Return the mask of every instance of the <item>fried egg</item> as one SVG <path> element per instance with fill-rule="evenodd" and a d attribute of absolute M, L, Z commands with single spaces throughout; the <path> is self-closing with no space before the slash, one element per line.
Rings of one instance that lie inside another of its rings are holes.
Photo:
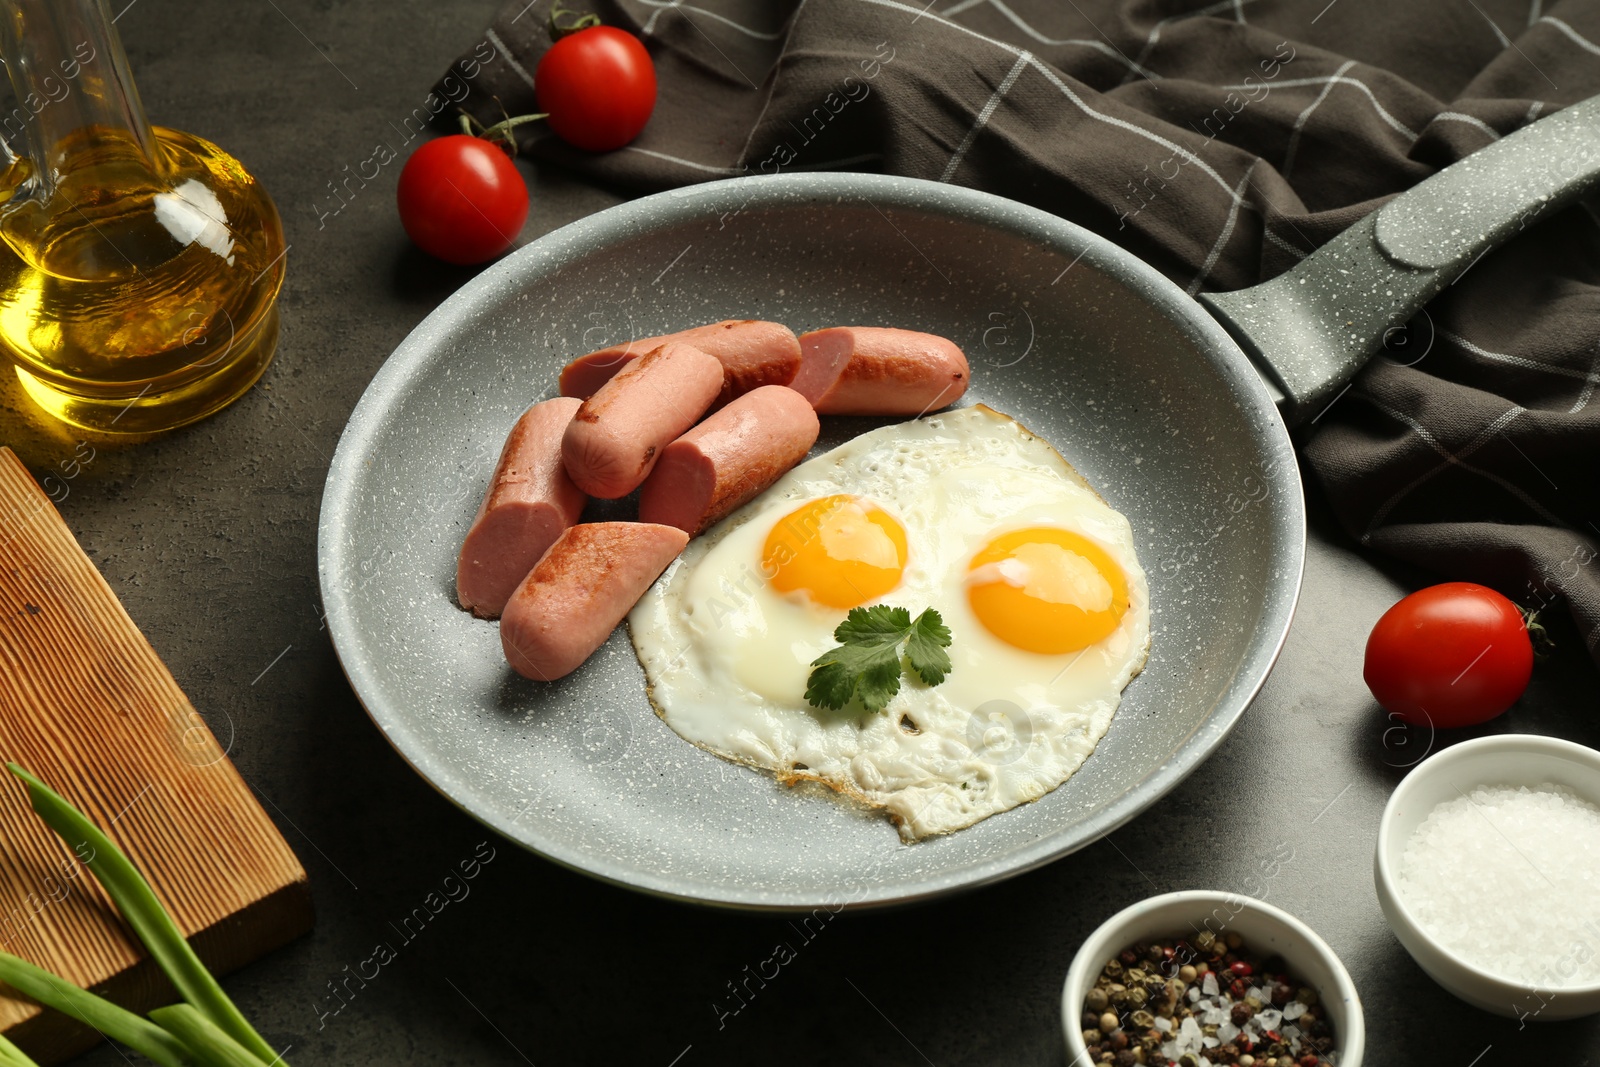
<path fill-rule="evenodd" d="M 868 806 L 886 811 L 908 841 L 959 829 L 1049 793 L 1079 769 L 1109 727 L 1125 686 L 1143 667 L 1149 643 L 1148 591 L 1127 519 L 1104 502 L 1054 449 L 1009 417 L 981 405 L 873 430 L 796 467 L 758 497 L 694 540 L 630 613 L 630 629 L 657 713 L 683 738 L 724 758 L 773 772 L 784 782 L 813 778 Z M 932 606 L 950 629 L 952 670 L 940 685 L 927 686 L 909 669 L 885 710 L 869 714 L 857 700 L 839 710 L 812 707 L 805 696 L 812 661 L 838 644 L 832 633 L 852 607 L 903 606 L 914 617 Z"/>

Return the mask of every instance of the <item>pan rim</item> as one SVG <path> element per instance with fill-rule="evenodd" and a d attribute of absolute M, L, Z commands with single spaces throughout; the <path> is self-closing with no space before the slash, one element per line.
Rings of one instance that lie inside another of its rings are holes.
<path fill-rule="evenodd" d="M 1306 525 L 1304 491 L 1289 435 L 1259 374 L 1231 337 L 1201 304 L 1136 256 L 1081 226 L 1027 205 L 978 190 L 892 175 L 816 172 L 732 178 L 668 191 L 625 202 L 551 231 L 471 279 L 419 322 L 376 372 L 349 416 L 329 467 L 318 522 L 319 582 L 329 634 L 342 670 L 367 715 L 400 757 L 440 794 L 497 834 L 553 862 L 611 884 L 676 901 L 759 912 L 790 912 L 821 908 L 861 910 L 911 903 L 978 888 L 1037 869 L 1122 827 L 1168 793 L 1218 749 L 1258 693 L 1283 647 L 1298 600 L 1304 568 Z M 702 882 L 680 875 L 665 876 L 549 840 L 538 841 L 537 827 L 513 827 L 498 813 L 475 810 L 447 787 L 456 769 L 446 760 L 436 766 L 420 736 L 400 717 L 371 699 L 363 684 L 373 667 L 358 656 L 363 646 L 354 624 L 353 596 L 337 579 L 348 570 L 341 531 L 357 511 L 362 459 L 431 348 L 431 337 L 459 330 L 475 313 L 480 294 L 621 239 L 707 217 L 708 208 L 735 210 L 845 197 L 903 210 L 943 214 L 1080 252 L 1078 256 L 1122 280 L 1156 310 L 1193 335 L 1255 429 L 1272 499 L 1274 558 L 1282 589 L 1262 593 L 1253 636 L 1230 681 L 1203 721 L 1155 770 L 1090 817 L 1003 855 L 964 867 L 877 885 L 846 903 L 797 892 Z"/>

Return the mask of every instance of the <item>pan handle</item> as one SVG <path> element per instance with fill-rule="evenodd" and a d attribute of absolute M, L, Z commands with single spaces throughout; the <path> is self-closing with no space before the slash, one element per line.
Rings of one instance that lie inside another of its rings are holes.
<path fill-rule="evenodd" d="M 1267 381 L 1286 424 L 1293 426 L 1315 417 L 1336 399 L 1359 369 L 1382 348 L 1387 331 L 1404 323 L 1488 251 L 1547 214 L 1567 206 L 1600 187 L 1600 95 L 1542 118 L 1445 168 L 1362 219 L 1283 275 L 1249 289 L 1198 296 L 1247 353 Z"/>

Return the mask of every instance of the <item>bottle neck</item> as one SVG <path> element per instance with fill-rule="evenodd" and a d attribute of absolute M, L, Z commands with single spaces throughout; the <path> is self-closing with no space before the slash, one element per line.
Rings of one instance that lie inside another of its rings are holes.
<path fill-rule="evenodd" d="M 95 167 L 127 174 L 143 170 L 154 179 L 160 151 L 146 117 L 106 0 L 6 0 L 0 13 L 0 52 L 13 90 L 0 115 L 0 171 L 9 165 L 12 173 L 25 172 L 31 197 L 46 201 L 76 171 Z"/>

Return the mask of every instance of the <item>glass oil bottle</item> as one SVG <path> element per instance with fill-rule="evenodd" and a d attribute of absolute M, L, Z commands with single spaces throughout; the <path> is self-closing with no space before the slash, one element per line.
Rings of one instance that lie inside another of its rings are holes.
<path fill-rule="evenodd" d="M 277 298 L 283 277 L 286 250 L 276 209 L 262 188 L 233 158 L 200 137 L 148 124 L 105 0 L 5 0 L 0 5 L 0 50 L 13 93 L 0 116 L 0 353 L 12 360 L 25 393 L 46 412 L 68 424 L 105 434 L 151 435 L 190 423 L 218 411 L 247 391 L 271 362 L 278 336 Z"/>

